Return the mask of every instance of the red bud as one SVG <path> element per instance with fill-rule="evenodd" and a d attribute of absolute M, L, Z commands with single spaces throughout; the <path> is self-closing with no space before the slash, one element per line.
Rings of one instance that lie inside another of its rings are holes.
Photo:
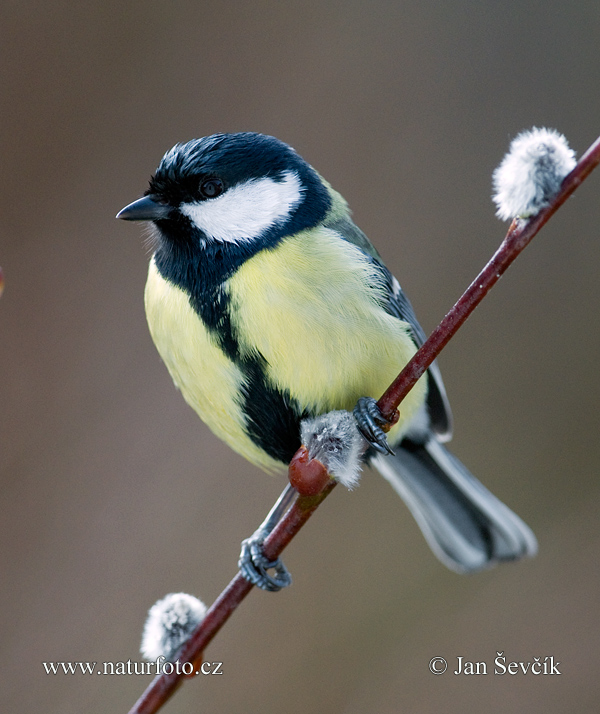
<path fill-rule="evenodd" d="M 316 459 L 309 459 L 308 451 L 305 446 L 301 446 L 292 459 L 289 466 L 289 480 L 291 484 L 298 492 L 301 496 L 313 496 L 319 494 L 325 487 L 329 481 L 330 477 L 324 465 Z"/>

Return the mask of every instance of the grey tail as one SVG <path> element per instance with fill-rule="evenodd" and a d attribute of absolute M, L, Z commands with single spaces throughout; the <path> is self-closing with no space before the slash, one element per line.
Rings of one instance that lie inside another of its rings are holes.
<path fill-rule="evenodd" d="M 461 573 L 473 572 L 490 567 L 499 562 L 534 556 L 537 551 L 537 541 L 531 529 L 514 513 L 491 493 L 468 471 L 464 465 L 432 436 L 425 444 L 418 444 L 407 438 L 396 447 L 394 456 L 376 455 L 371 462 L 403 499 L 412 513 L 434 553 L 448 568 Z"/>

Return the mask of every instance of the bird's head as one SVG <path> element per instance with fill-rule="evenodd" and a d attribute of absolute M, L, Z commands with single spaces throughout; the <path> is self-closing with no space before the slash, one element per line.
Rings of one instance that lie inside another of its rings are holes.
<path fill-rule="evenodd" d="M 212 244 L 243 245 L 246 250 L 253 244 L 254 249 L 273 244 L 281 237 L 317 225 L 325 216 L 331 205 L 330 194 L 317 173 L 288 145 L 271 136 L 246 132 L 231 134 L 218 134 L 176 145 L 165 154 L 143 197 L 122 209 L 117 217 L 127 220 L 155 222 L 160 243 L 185 243 L 188 250 Z"/>

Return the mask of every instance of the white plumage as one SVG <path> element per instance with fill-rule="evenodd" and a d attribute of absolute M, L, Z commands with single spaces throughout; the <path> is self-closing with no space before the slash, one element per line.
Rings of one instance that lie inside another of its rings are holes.
<path fill-rule="evenodd" d="M 191 203 L 183 203 L 180 207 L 180 211 L 189 217 L 200 230 L 215 241 L 234 243 L 247 242 L 257 240 L 264 232 L 288 218 L 291 213 L 301 200 L 302 190 L 300 179 L 294 171 L 286 171 L 280 181 L 267 177 L 249 180 L 232 187 L 219 196 L 211 200 Z"/>

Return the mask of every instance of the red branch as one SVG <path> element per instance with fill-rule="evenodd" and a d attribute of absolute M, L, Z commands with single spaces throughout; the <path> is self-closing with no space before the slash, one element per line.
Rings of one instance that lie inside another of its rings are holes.
<path fill-rule="evenodd" d="M 495 283 L 541 228 L 600 162 L 600 136 L 582 157 L 574 169 L 564 180 L 560 190 L 551 205 L 529 220 L 515 219 L 501 245 L 489 262 L 379 400 L 378 405 L 385 416 L 391 418 L 400 403 Z M 238 573 L 211 606 L 202 622 L 178 654 L 179 662 L 199 662 L 203 652 L 253 586 Z M 264 543 L 264 553 L 268 559 L 276 559 L 334 487 L 336 482 L 330 481 L 322 492 L 313 496 L 300 496 L 288 511 Z M 155 714 L 183 681 L 185 675 L 174 673 L 157 675 L 128 714 Z"/>
<path fill-rule="evenodd" d="M 177 657 L 181 663 L 194 662 L 194 671 L 203 651 L 254 586 L 238 572 L 208 610 L 203 620 L 179 652 Z M 294 503 L 265 541 L 263 548 L 264 555 L 270 560 L 275 560 L 335 486 L 336 482 L 331 480 L 322 492 L 314 496 L 299 496 Z M 183 681 L 185 675 L 178 674 L 176 670 L 169 674 L 159 674 L 153 680 L 128 714 L 154 714 L 172 695 Z"/>
<path fill-rule="evenodd" d="M 549 206 L 529 220 L 514 219 L 504 240 L 491 259 L 386 391 L 378 401 L 378 405 L 384 416 L 391 420 L 395 410 L 417 381 L 426 371 L 444 347 L 510 265 L 551 217 L 600 162 L 600 136 L 583 156 L 573 170 L 565 178 L 557 195 Z"/>

